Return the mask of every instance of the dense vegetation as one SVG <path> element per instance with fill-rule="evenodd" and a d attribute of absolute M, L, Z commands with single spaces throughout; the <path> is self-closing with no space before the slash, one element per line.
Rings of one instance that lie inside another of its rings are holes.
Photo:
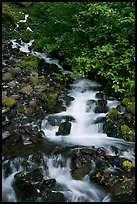
<path fill-rule="evenodd" d="M 106 84 L 109 91 L 122 98 L 134 96 L 135 82 L 135 2 L 58 2 L 38 2 L 33 4 L 29 7 L 22 7 L 22 9 L 25 13 L 29 14 L 29 18 L 25 26 L 23 25 L 19 35 L 15 33 L 17 39 L 22 38 L 27 41 L 31 38 L 35 40 L 33 47 L 35 50 L 47 53 L 50 53 L 61 60 L 63 67 L 71 70 L 71 77 L 76 78 L 80 75 L 88 77 L 90 79 L 96 79 Z M 12 26 L 20 19 L 22 14 L 19 13 L 19 5 L 14 3 L 9 3 L 7 4 L 3 3 L 3 8 L 12 14 L 10 18 L 11 26 Z M 30 33 L 25 31 L 28 25 L 34 32 Z M 9 25 L 6 20 L 7 25 Z"/>

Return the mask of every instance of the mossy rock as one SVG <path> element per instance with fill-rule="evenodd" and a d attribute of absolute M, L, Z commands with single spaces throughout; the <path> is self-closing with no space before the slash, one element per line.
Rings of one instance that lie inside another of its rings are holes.
<path fill-rule="evenodd" d="M 106 118 L 109 122 L 118 121 L 116 120 L 120 119 L 121 115 L 119 114 L 117 109 L 115 108 L 111 108 L 106 116 Z"/>
<path fill-rule="evenodd" d="M 126 160 L 124 161 L 123 161 L 122 165 L 124 169 L 125 169 L 129 171 L 131 171 L 131 170 L 133 166 L 133 165 L 132 161 Z"/>
<path fill-rule="evenodd" d="M 133 113 L 135 116 L 135 102 L 130 102 L 127 107 L 127 111 Z"/>
<path fill-rule="evenodd" d="M 2 102 L 2 104 L 10 108 L 14 106 L 15 106 L 16 102 L 16 100 L 14 98 L 10 97 L 5 97 Z"/>
<path fill-rule="evenodd" d="M 129 98 L 125 98 L 122 100 L 122 104 L 126 106 L 130 103 L 130 99 Z"/>
<path fill-rule="evenodd" d="M 135 102 L 133 98 L 133 101 L 128 98 L 124 98 L 122 101 L 122 104 L 126 107 L 127 111 L 128 112 L 132 112 L 130 113 L 135 114 Z"/>
<path fill-rule="evenodd" d="M 18 4 L 24 7 L 27 7 L 31 5 L 33 3 L 31 2 L 18 2 Z"/>
<path fill-rule="evenodd" d="M 3 82 L 7 82 L 11 80 L 12 80 L 12 76 L 11 73 L 4 73 L 2 79 Z"/>
<path fill-rule="evenodd" d="M 24 57 L 26 58 L 21 61 L 17 63 L 16 62 L 16 67 L 18 67 L 22 69 L 33 71 L 33 70 L 37 71 L 38 67 L 38 62 L 36 57 L 32 56 L 28 57 L 30 56 L 26 57 Z"/>
<path fill-rule="evenodd" d="M 121 132 L 122 136 L 125 140 L 132 141 L 132 142 L 135 141 L 135 132 L 129 128 L 126 124 L 125 124 L 121 126 Z"/>
<path fill-rule="evenodd" d="M 71 123 L 69 122 L 64 122 L 62 123 L 61 123 L 59 127 L 58 132 L 56 132 L 56 135 L 66 135 L 70 134 L 71 127 Z"/>
<path fill-rule="evenodd" d="M 10 23 L 14 25 L 15 25 L 15 17 L 10 8 L 8 4 L 5 2 L 6 3 L 2 3 L 2 11 L 3 23 L 9 24 Z"/>
<path fill-rule="evenodd" d="M 91 171 L 91 164 L 90 163 L 86 163 L 84 164 L 79 168 L 75 170 L 73 170 L 71 174 L 72 174 L 73 179 L 80 180 L 87 174 Z"/>
<path fill-rule="evenodd" d="M 58 97 L 58 94 L 56 93 L 48 93 L 42 96 L 42 100 L 46 103 L 50 104 L 54 102 Z"/>

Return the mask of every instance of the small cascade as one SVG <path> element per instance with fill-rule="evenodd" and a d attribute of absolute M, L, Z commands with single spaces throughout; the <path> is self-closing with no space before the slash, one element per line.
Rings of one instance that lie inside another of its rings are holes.
<path fill-rule="evenodd" d="M 120 148 L 125 148 L 125 146 L 130 146 L 134 145 L 134 143 L 125 141 L 122 139 L 118 138 L 108 137 L 107 134 L 103 133 L 102 124 L 103 123 L 99 123 L 95 124 L 95 120 L 105 116 L 108 113 L 96 113 L 95 110 L 97 100 L 96 95 L 98 92 L 98 90 L 101 85 L 100 85 L 93 81 L 90 81 L 86 79 L 83 79 L 76 82 L 72 85 L 72 89 L 70 91 L 69 95 L 75 99 L 75 100 L 71 102 L 71 104 L 67 109 L 67 110 L 53 115 L 56 117 L 57 116 L 63 117 L 61 116 L 70 116 L 74 118 L 75 120 L 71 122 L 72 125 L 70 134 L 64 137 L 65 136 L 60 135 L 56 136 L 56 133 L 58 128 L 59 127 L 55 126 L 48 125 L 48 118 L 49 116 L 43 120 L 42 125 L 42 129 L 45 135 L 49 140 L 57 142 L 62 142 L 70 144 L 75 144 L 89 146 L 97 146 L 95 147 L 103 146 L 107 147 L 112 145 L 116 146 Z M 116 107 L 120 102 L 115 99 L 110 100 L 109 98 L 108 109 L 109 109 L 113 107 Z M 94 102 L 90 107 L 89 109 L 88 107 L 88 102 Z"/>

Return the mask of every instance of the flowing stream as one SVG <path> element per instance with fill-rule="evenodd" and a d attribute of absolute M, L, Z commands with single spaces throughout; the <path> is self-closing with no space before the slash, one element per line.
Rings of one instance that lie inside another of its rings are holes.
<path fill-rule="evenodd" d="M 107 134 L 103 133 L 103 123 L 101 122 L 95 123 L 96 120 L 105 116 L 108 113 L 96 113 L 95 110 L 98 98 L 97 99 L 96 94 L 100 89 L 101 85 L 96 82 L 85 79 L 80 80 L 76 81 L 71 85 L 71 89 L 69 91 L 69 96 L 75 98 L 70 104 L 65 111 L 58 113 L 49 115 L 43 119 L 41 126 L 41 130 L 44 132 L 43 137 L 51 142 L 65 146 L 72 146 L 72 147 L 76 145 L 88 147 L 88 148 L 93 147 L 97 148 L 100 147 L 105 147 L 108 155 L 115 155 L 110 146 L 114 146 L 119 149 L 118 156 L 123 157 L 130 159 L 134 164 L 134 152 L 133 154 L 134 143 L 125 141 L 119 138 L 108 137 Z M 43 154 L 43 157 L 48 167 L 46 170 L 42 165 L 42 169 L 44 173 L 45 179 L 54 178 L 59 186 L 63 187 L 57 191 L 63 193 L 67 200 L 67 202 L 112 202 L 111 198 L 108 192 L 107 192 L 98 185 L 89 181 L 89 177 L 87 173 L 82 180 L 77 180 L 72 178 L 70 164 L 70 160 L 69 155 L 64 156 L 60 154 L 56 155 L 48 156 Z M 4 169 L 2 175 L 2 198 L 3 202 L 18 202 L 18 198 L 16 198 L 16 195 L 12 186 L 14 179 L 15 174 L 23 169 L 22 165 L 21 167 L 16 168 L 13 161 L 11 167 L 11 174 L 7 176 L 4 175 Z M 27 44 L 22 41 L 18 44 L 15 39 L 11 40 L 13 50 L 14 48 L 18 49 L 22 52 L 29 53 L 43 59 L 48 63 L 55 64 L 60 68 L 61 68 L 57 60 L 49 58 L 46 54 L 29 50 L 34 40 L 30 40 Z M 62 118 L 60 122 L 65 122 L 64 116 L 70 116 L 74 119 L 70 121 L 71 125 L 71 129 L 69 134 L 65 135 L 55 135 L 58 130 L 58 125 L 53 125 L 49 123 L 49 118 L 55 118 L 55 123 L 57 122 L 57 118 Z M 116 107 L 121 103 L 115 99 L 113 99 L 108 97 L 104 100 L 107 100 L 107 104 L 108 110 L 113 107 Z M 25 15 L 25 19 L 21 22 L 26 22 L 28 15 Z M 16 31 L 19 26 L 18 23 L 14 31 Z M 32 32 L 30 28 L 27 29 Z M 39 197 L 39 203 L 41 200 Z M 104 93 L 104 97 L 106 96 Z"/>

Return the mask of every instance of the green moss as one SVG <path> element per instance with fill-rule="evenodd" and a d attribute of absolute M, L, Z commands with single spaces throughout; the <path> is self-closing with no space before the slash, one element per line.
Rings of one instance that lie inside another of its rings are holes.
<path fill-rule="evenodd" d="M 130 102 L 130 99 L 128 98 L 124 98 L 122 101 L 123 105 L 127 106 Z"/>
<path fill-rule="evenodd" d="M 12 107 L 16 104 L 16 100 L 14 98 L 10 97 L 5 97 L 3 101 L 2 100 L 2 104 L 7 106 L 8 107 Z"/>
<path fill-rule="evenodd" d="M 134 141 L 135 137 L 134 139 L 135 135 L 135 132 L 129 128 L 126 124 L 125 124 L 121 126 L 121 131 L 122 137 L 126 140 L 130 141 Z"/>
<path fill-rule="evenodd" d="M 45 84 L 47 80 L 46 79 L 44 75 L 43 75 L 39 77 L 39 81 L 41 84 Z"/>
<path fill-rule="evenodd" d="M 135 114 L 135 101 L 133 97 L 131 100 L 129 98 L 125 98 L 122 100 L 123 106 L 124 104 L 128 112 L 130 112 L 134 114 Z"/>
<path fill-rule="evenodd" d="M 24 57 L 26 58 L 21 61 L 17 63 L 16 62 L 16 67 L 18 67 L 22 69 L 31 70 L 29 71 L 36 70 L 37 72 L 38 66 L 38 62 L 36 57 L 32 56 L 27 56 L 29 57 Z"/>
<path fill-rule="evenodd" d="M 127 111 L 132 113 L 135 114 L 135 102 L 130 102 L 127 106 Z"/>
<path fill-rule="evenodd" d="M 45 95 L 43 95 L 42 99 L 47 103 L 49 104 L 54 102 L 58 97 L 58 94 L 56 93 L 49 93 Z"/>
<path fill-rule="evenodd" d="M 117 109 L 115 108 L 111 108 L 106 116 L 106 118 L 109 122 L 118 121 L 116 120 L 120 118 L 120 114 L 119 114 Z"/>
<path fill-rule="evenodd" d="M 15 26 L 15 17 L 9 6 L 5 1 L 3 4 L 2 2 L 2 19 L 3 17 L 2 21 L 3 19 L 3 23 L 7 24 L 5 25 L 14 24 Z"/>
<path fill-rule="evenodd" d="M 123 161 L 122 165 L 124 168 L 131 169 L 133 165 L 131 161 L 126 160 L 124 161 Z"/>
<path fill-rule="evenodd" d="M 26 7 L 31 5 L 33 3 L 31 2 L 18 2 L 18 4 L 19 4 Z"/>

